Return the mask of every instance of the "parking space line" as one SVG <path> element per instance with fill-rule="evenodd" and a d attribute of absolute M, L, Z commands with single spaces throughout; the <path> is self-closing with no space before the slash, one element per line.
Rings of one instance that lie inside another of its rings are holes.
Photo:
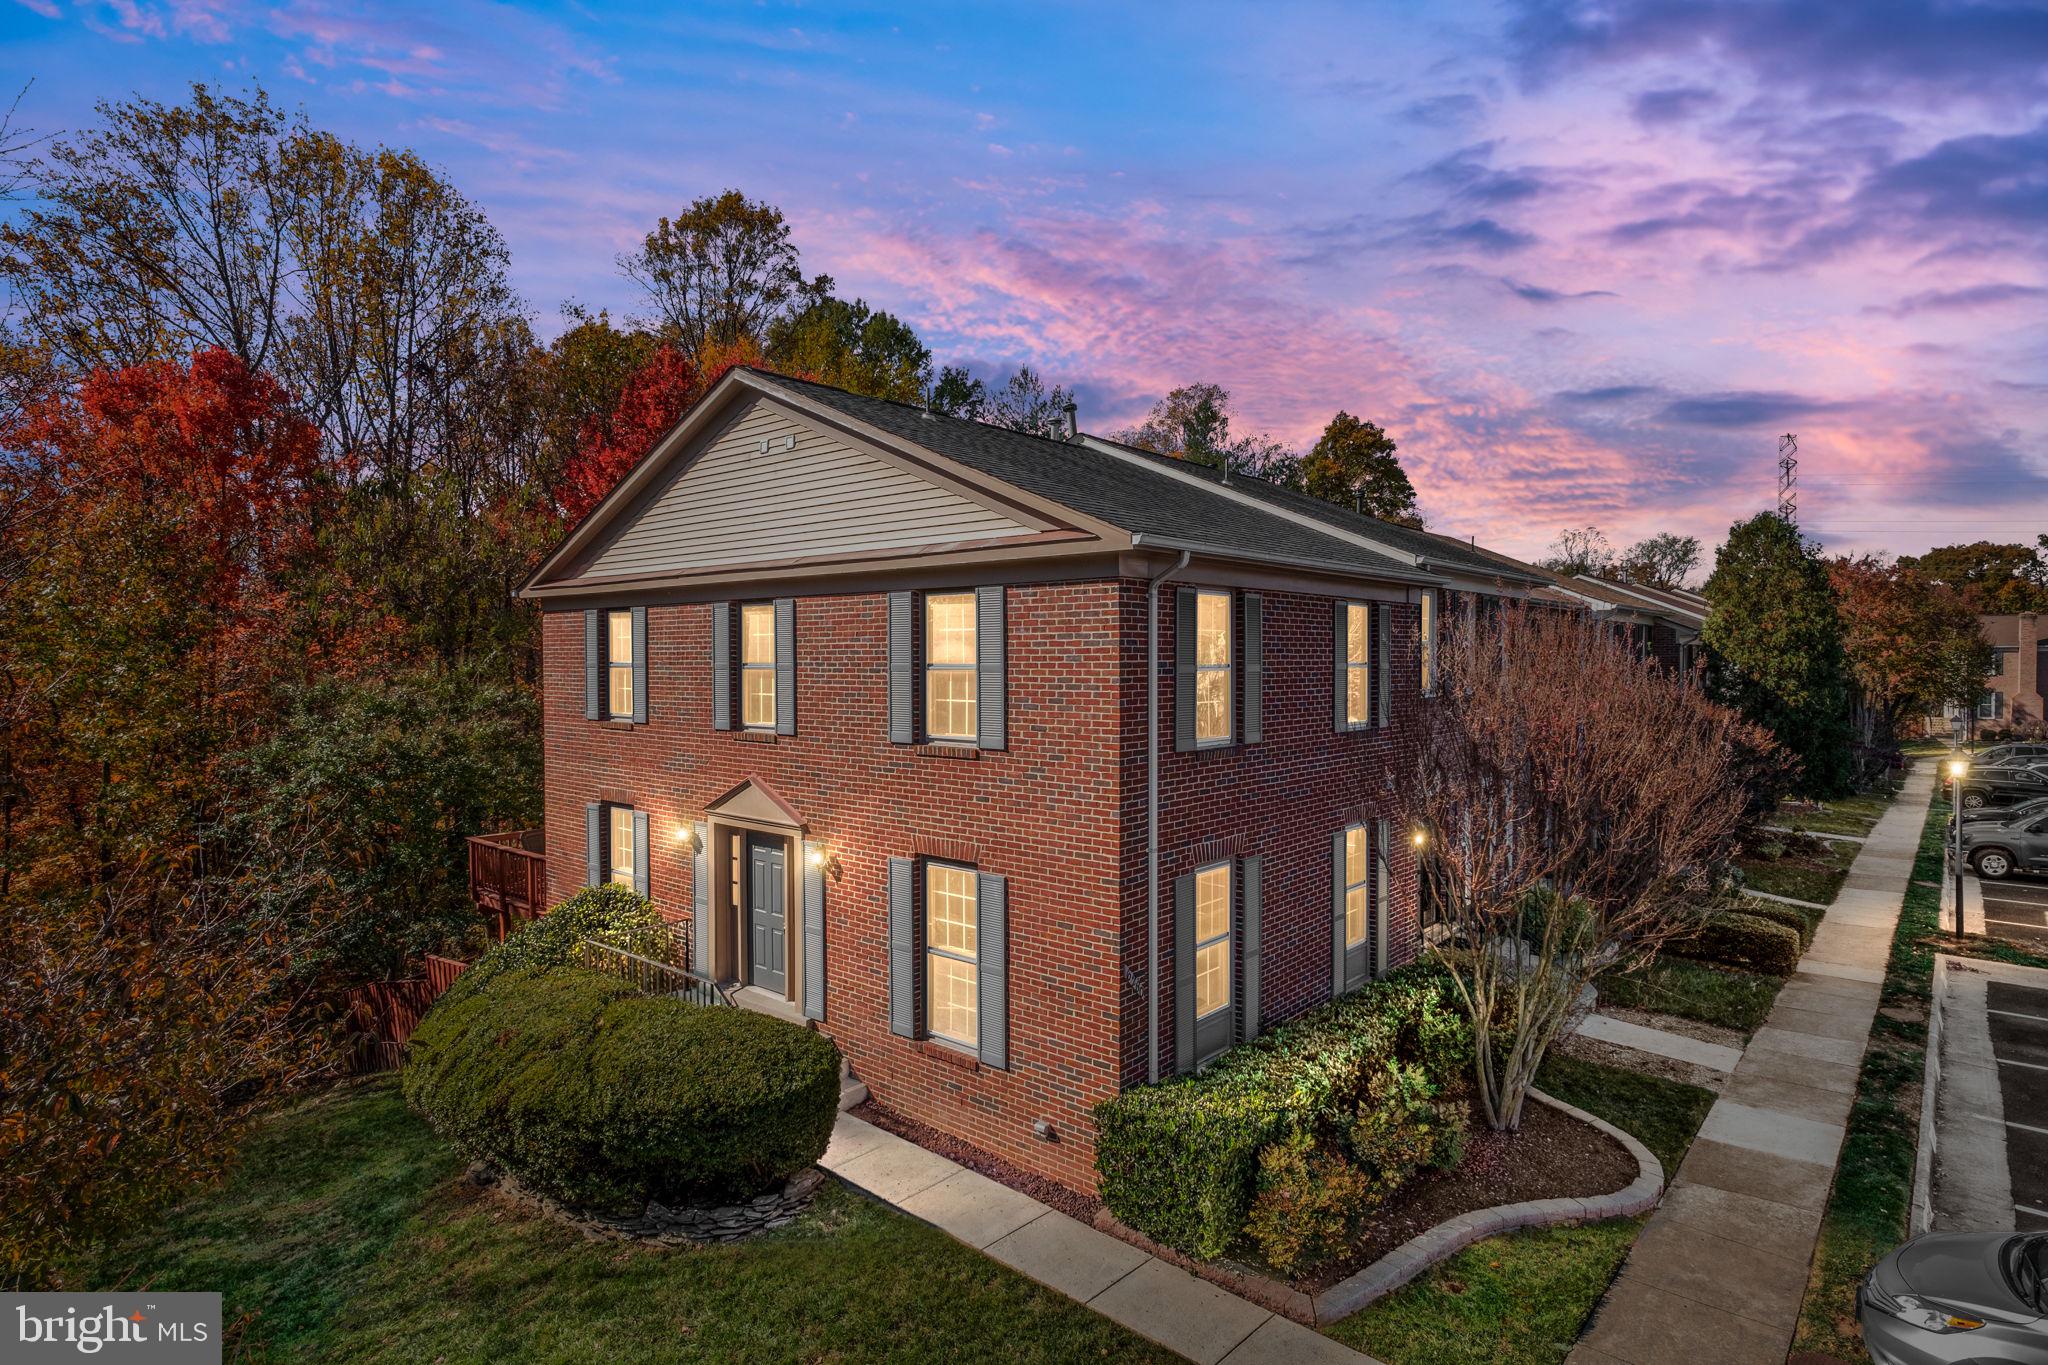
<path fill-rule="evenodd" d="M 2009 1119 L 2004 1121 L 2005 1126 L 2043 1135 L 2048 1137 L 2048 1128 L 2043 1128 L 2033 1125 L 2021 1123 Z"/>
<path fill-rule="evenodd" d="M 2039 930 L 2048 928 L 2048 924 L 2041 921 L 2014 921 L 1991 918 L 1987 916 L 1985 922 L 1989 924 L 1996 924 L 2011 927 Z"/>
<path fill-rule="evenodd" d="M 2048 1211 L 2046 1211 L 2023 1204 L 2015 1203 L 2013 1207 L 2016 1211 L 2048 1219 Z"/>
<path fill-rule="evenodd" d="M 2034 1014 L 1994 1008 L 1987 1008 L 1986 1013 L 2042 1023 L 2048 1023 L 2048 1016 Z"/>
<path fill-rule="evenodd" d="M 2037 1070 L 2048 1071 L 2048 1064 L 2031 1063 L 2014 1059 L 2000 1057 L 1995 1059 L 1998 1064 Z"/>

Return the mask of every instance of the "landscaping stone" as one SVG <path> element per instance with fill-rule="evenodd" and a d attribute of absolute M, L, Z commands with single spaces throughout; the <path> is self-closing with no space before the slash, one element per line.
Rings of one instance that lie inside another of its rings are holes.
<path fill-rule="evenodd" d="M 668 1207 L 650 1200 L 640 1214 L 617 1214 L 571 1206 L 525 1188 L 513 1177 L 479 1162 L 465 1174 L 472 1183 L 495 1190 L 504 1197 L 533 1208 L 548 1217 L 575 1228 L 592 1240 L 632 1241 L 665 1247 L 732 1242 L 789 1224 L 810 1205 L 825 1176 L 815 1167 L 798 1173 L 779 1190 L 767 1192 L 740 1205 Z"/>

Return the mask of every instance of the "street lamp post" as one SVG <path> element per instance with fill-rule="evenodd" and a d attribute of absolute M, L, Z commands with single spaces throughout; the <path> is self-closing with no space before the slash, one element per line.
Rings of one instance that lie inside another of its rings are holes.
<path fill-rule="evenodd" d="M 1968 771 L 1968 761 L 1959 756 L 1948 761 L 1952 815 L 1951 864 L 1955 911 L 1955 935 L 1959 940 L 1964 934 L 1962 835 L 1962 802 L 1961 783 Z"/>

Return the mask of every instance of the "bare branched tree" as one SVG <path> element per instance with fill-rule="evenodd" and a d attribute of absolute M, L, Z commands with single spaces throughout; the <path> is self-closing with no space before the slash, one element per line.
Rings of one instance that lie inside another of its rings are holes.
<path fill-rule="evenodd" d="M 1506 605 L 1450 623 L 1439 645 L 1440 685 L 1425 714 L 1423 745 L 1411 787 L 1414 817 L 1425 834 L 1427 881 L 1456 946 L 1443 953 L 1476 1029 L 1476 1083 L 1485 1116 L 1494 1129 L 1516 1129 L 1536 1069 L 1587 985 L 1602 971 L 1649 960 L 1663 943 L 1693 925 L 1707 890 L 1708 869 L 1729 847 L 1744 805 L 1739 753 L 1767 741 L 1733 713 L 1639 660 L 1619 635 L 1585 615 Z"/>

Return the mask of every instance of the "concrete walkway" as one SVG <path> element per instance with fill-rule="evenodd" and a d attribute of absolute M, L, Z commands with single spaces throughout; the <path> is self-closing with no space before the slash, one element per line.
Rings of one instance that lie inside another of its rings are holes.
<path fill-rule="evenodd" d="M 1579 1036 L 1725 1073 L 1735 1070 L 1741 1056 L 1739 1049 L 1633 1023 L 1596 1012 L 1587 1016 L 1575 1030 Z"/>
<path fill-rule="evenodd" d="M 1372 1360 L 1327 1337 L 1251 1303 L 1007 1187 L 843 1112 L 821 1165 L 847 1183 L 937 1227 L 970 1246 L 1201 1365 L 1278 1365 L 1282 1361 L 1312 1365 L 1355 1365 Z"/>
<path fill-rule="evenodd" d="M 1620 1361 L 1635 1365 L 1708 1358 L 1731 1365 L 1782 1365 L 1790 1346 L 1893 936 L 1934 786 L 1934 766 L 1922 764 L 1869 836 L 1795 973 L 1743 1054 L 1676 1176 L 1600 1307 L 1595 1325 L 1568 1359 L 1583 1365 Z"/>

